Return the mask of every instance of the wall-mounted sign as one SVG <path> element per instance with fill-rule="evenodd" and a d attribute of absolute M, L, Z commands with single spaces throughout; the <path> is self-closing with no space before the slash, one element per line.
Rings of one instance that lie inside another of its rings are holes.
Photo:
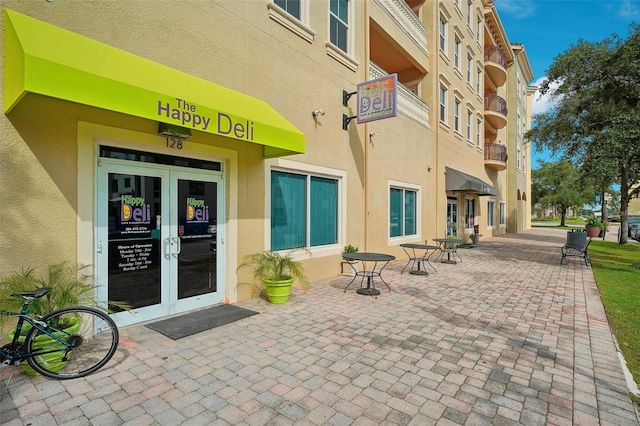
<path fill-rule="evenodd" d="M 394 73 L 380 78 L 361 83 L 357 85 L 357 124 L 393 117 L 397 115 L 397 74 Z"/>

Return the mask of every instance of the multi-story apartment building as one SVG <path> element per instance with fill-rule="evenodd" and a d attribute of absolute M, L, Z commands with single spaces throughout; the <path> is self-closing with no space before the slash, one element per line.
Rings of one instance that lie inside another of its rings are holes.
<path fill-rule="evenodd" d="M 98 301 L 124 300 L 135 306 L 134 312 L 113 315 L 121 325 L 253 296 L 236 270 L 244 255 L 260 251 L 308 247 L 310 255 L 301 253 L 307 275 L 313 281 L 339 274 L 342 248 L 349 243 L 363 250 L 404 256 L 400 243 L 427 241 L 453 233 L 466 237 L 476 227 L 485 237 L 528 228 L 529 166 L 523 126 L 530 126 L 527 82 L 532 78 L 524 47 L 510 43 L 491 0 L 369 0 L 365 1 L 243 0 L 137 2 L 40 2 L 4 1 L 3 42 L 0 46 L 3 73 L 0 160 L 0 277 L 28 265 L 39 267 L 65 259 L 93 266 Z M 360 83 L 395 74 L 398 83 L 392 97 L 381 100 L 394 106 L 395 117 L 376 121 L 354 120 L 364 101 L 353 95 Z"/>

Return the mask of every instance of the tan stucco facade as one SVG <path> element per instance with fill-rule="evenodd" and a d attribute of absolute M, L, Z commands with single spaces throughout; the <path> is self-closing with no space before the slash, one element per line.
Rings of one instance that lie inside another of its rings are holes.
<path fill-rule="evenodd" d="M 235 271 L 245 254 L 271 249 L 271 177 L 273 170 L 329 178 L 337 182 L 337 235 L 334 243 L 310 247 L 310 255 L 301 255 L 310 281 L 339 275 L 342 248 L 349 243 L 364 251 L 389 253 L 403 260 L 402 242 L 427 243 L 447 233 L 447 199 L 458 201 L 458 234 L 466 238 L 474 229 L 465 225 L 465 200 L 475 200 L 474 223 L 484 237 L 529 229 L 528 201 L 530 189 L 529 154 L 517 169 L 512 149 L 528 149 L 512 115 L 517 109 L 529 125 L 530 101 L 526 86 L 532 75 L 525 54 L 514 54 L 491 1 L 473 1 L 468 11 L 465 2 L 407 2 L 403 5 L 356 1 L 348 2 L 349 35 L 344 51 L 329 42 L 329 3 L 303 0 L 300 19 L 293 18 L 270 1 L 230 0 L 183 2 L 131 2 L 77 1 L 31 2 L 5 0 L 2 7 L 187 74 L 265 102 L 304 135 L 305 152 L 265 159 L 262 144 L 193 129 L 179 149 L 169 148 L 164 137 L 158 134 L 158 121 L 108 109 L 28 92 L 0 121 L 0 277 L 29 266 L 39 268 L 63 260 L 99 265 L 105 245 L 101 217 L 106 195 L 101 193 L 101 167 L 128 167 L 125 163 L 101 158 L 100 146 L 222 163 L 220 187 L 224 189 L 224 223 L 217 226 L 225 231 L 217 245 L 224 275 L 218 302 L 236 302 L 253 296 L 242 284 L 250 276 Z M 353 119 L 343 131 L 343 115 L 354 116 L 358 107 L 355 95 L 344 106 L 343 91 L 354 92 L 358 83 L 396 72 L 399 81 L 397 116 L 360 125 Z M 416 194 L 415 230 L 399 236 L 391 234 L 390 190 L 399 188 Z M 495 192 L 489 195 L 463 190 L 446 190 L 446 167 L 466 173 L 488 184 Z M 506 61 L 497 75 L 487 73 L 486 44 L 502 48 Z M 509 104 L 509 115 L 488 118 L 485 99 L 488 94 L 500 96 Z M 507 145 L 509 158 L 487 159 L 486 142 Z M 447 38 L 444 50 L 439 45 L 440 17 L 447 19 Z M 440 87 L 447 87 L 445 115 L 440 116 Z M 487 225 L 489 201 L 495 208 L 493 225 Z M 3 77 L 6 67 L 4 43 L 0 49 Z M 505 205 L 505 222 L 500 224 L 499 204 Z M 106 282 L 107 276 L 96 270 L 96 283 Z M 146 170 L 164 170 L 160 165 L 147 166 Z M 406 10 L 413 10 L 412 19 L 406 20 Z"/>

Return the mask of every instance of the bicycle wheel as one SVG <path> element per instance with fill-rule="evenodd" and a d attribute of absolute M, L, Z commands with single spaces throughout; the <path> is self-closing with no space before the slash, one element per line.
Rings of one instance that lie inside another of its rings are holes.
<path fill-rule="evenodd" d="M 42 322 L 46 323 L 46 332 L 34 327 L 25 338 L 25 348 L 28 353 L 37 354 L 27 360 L 34 370 L 45 376 L 56 379 L 69 379 L 83 377 L 94 372 L 103 366 L 111 359 L 117 348 L 119 336 L 117 327 L 111 318 L 106 313 L 94 308 L 78 306 L 57 310 L 43 317 Z"/>

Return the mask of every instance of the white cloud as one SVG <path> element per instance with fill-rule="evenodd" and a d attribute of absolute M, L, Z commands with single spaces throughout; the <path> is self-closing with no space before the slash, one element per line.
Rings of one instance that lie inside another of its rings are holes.
<path fill-rule="evenodd" d="M 510 15 L 513 19 L 522 20 L 530 17 L 534 15 L 536 11 L 536 8 L 533 0 L 495 0 L 496 7 L 500 14 L 506 14 Z"/>
<path fill-rule="evenodd" d="M 627 19 L 635 19 L 640 17 L 640 8 L 638 7 L 638 3 L 630 0 L 623 0 L 620 5 L 617 13 L 620 18 Z"/>
<path fill-rule="evenodd" d="M 533 96 L 532 100 L 531 109 L 532 116 L 536 114 L 542 113 L 552 108 L 554 103 L 550 99 L 549 94 L 542 96 L 538 90 Z M 547 78 L 544 76 L 538 79 L 530 85 L 536 86 L 539 88 L 543 82 Z M 558 87 L 558 83 L 553 83 L 552 88 Z"/>

